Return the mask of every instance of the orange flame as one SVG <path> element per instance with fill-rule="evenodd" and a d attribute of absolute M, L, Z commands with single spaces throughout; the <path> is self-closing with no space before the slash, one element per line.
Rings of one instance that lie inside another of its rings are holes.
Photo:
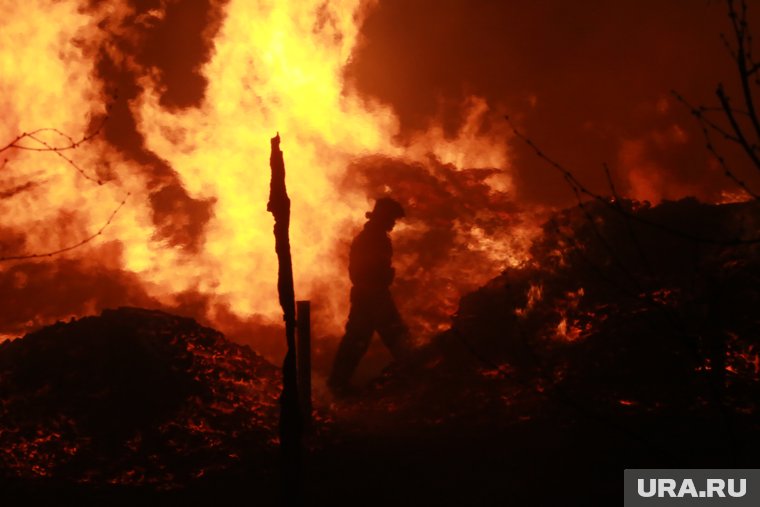
<path fill-rule="evenodd" d="M 350 162 L 372 153 L 426 165 L 430 156 L 459 168 L 488 167 L 502 170 L 486 181 L 493 192 L 508 193 L 513 191 L 504 133 L 483 134 L 479 127 L 491 108 L 484 100 L 473 96 L 466 101 L 467 120 L 456 138 L 447 138 L 435 123 L 405 146 L 393 140 L 398 132 L 398 121 L 390 107 L 372 102 L 345 85 L 342 72 L 357 44 L 362 19 L 373 3 L 356 0 L 279 2 L 261 1 L 229 1 L 209 60 L 199 70 L 209 83 L 199 106 L 172 110 L 161 105 L 162 88 L 153 69 L 139 68 L 141 92 L 127 103 L 148 149 L 174 168 L 190 197 L 213 201 L 213 213 L 197 252 L 170 245 L 159 236 L 151 214 L 148 180 L 137 164 L 99 137 L 71 153 L 85 171 L 108 181 L 100 186 L 86 179 L 53 155 L 13 150 L 2 176 L 2 189 L 27 180 L 36 185 L 0 201 L 6 227 L 24 233 L 26 252 L 51 251 L 81 239 L 101 227 L 128 192 L 131 196 L 100 239 L 66 254 L 72 258 L 83 258 L 136 275 L 150 297 L 168 306 L 177 304 L 177 295 L 192 290 L 213 298 L 205 318 L 214 324 L 223 309 L 242 319 L 255 314 L 279 323 L 271 220 L 266 211 L 268 184 L 268 139 L 278 130 L 283 137 L 288 189 L 293 203 L 291 233 L 297 297 L 316 299 L 315 308 L 325 316 L 323 332 L 338 333 L 347 312 L 348 281 L 340 249 L 360 225 L 372 202 L 362 191 L 336 190 Z M 93 119 L 106 111 L 106 99 L 95 78 L 96 52 L 101 49 L 130 69 L 140 65 L 121 54 L 108 38 L 134 10 L 127 1 L 103 3 L 88 14 L 73 1 L 36 0 L 6 5 L 0 24 L 0 111 L 5 120 L 0 127 L 0 141 L 14 138 L 18 133 L 43 126 L 69 133 L 86 132 Z M 475 229 L 464 231 L 465 248 L 489 259 L 466 284 L 482 283 L 508 265 L 518 263 L 526 254 Z M 160 23 L 163 15 L 159 9 L 135 17 L 136 24 Z M 457 261 L 471 273 L 468 256 L 458 251 Z"/>

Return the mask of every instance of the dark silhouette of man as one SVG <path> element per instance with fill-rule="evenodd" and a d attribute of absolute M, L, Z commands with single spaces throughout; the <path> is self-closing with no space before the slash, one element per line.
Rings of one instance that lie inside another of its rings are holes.
<path fill-rule="evenodd" d="M 350 300 L 351 306 L 344 336 L 336 354 L 331 375 L 328 380 L 328 386 L 337 396 L 350 393 L 350 380 L 359 362 L 368 348 L 375 330 L 396 359 L 402 357 L 408 352 L 409 344 L 408 330 L 401 317 L 391 296 L 390 289 L 395 273 L 392 264 L 392 245 L 388 234 L 394 227 L 397 220 L 406 216 L 402 207 L 396 200 L 385 197 L 376 201 L 373 211 L 366 214 L 368 220 L 363 229 L 354 239 L 351 246 L 349 261 L 349 273 L 352 285 Z"/>

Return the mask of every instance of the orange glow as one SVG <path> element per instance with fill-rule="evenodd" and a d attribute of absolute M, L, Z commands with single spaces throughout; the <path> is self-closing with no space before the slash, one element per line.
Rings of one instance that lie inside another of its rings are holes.
<path fill-rule="evenodd" d="M 105 180 L 101 186 L 89 181 L 53 154 L 12 150 L 1 180 L 3 188 L 32 180 L 36 186 L 0 201 L 6 227 L 25 233 L 24 252 L 50 252 L 75 242 L 98 230 L 125 196 L 131 195 L 102 237 L 65 255 L 135 275 L 148 296 L 168 307 L 180 305 L 180 294 L 193 291 L 211 299 L 201 318 L 217 325 L 229 314 L 243 320 L 255 315 L 275 324 L 281 321 L 275 286 L 277 263 L 273 248 L 272 221 L 267 212 L 269 138 L 277 131 L 282 137 L 292 209 L 291 235 L 297 298 L 315 300 L 315 310 L 322 315 L 320 333 L 340 333 L 347 311 L 348 283 L 341 248 L 361 224 L 373 198 L 357 190 L 337 189 L 350 163 L 363 156 L 380 155 L 426 165 L 431 158 L 460 169 L 488 167 L 501 170 L 486 181 L 492 191 L 508 195 L 513 189 L 503 132 L 481 133 L 480 126 L 491 106 L 476 96 L 467 99 L 468 118 L 456 138 L 445 136 L 442 127 L 434 123 L 405 146 L 394 140 L 400 126 L 391 108 L 362 99 L 343 83 L 343 70 L 357 44 L 358 27 L 372 2 L 345 0 L 337 2 L 303 1 L 299 2 L 233 1 L 228 4 L 209 60 L 199 70 L 209 83 L 198 107 L 166 108 L 161 104 L 162 88 L 155 72 L 122 54 L 109 38 L 109 29 L 128 39 L 120 23 L 133 13 L 127 2 L 107 2 L 85 14 L 75 2 L 38 1 L 7 4 L 0 26 L 0 70 L 2 77 L 0 144 L 34 128 L 49 127 L 74 135 L 86 132 L 94 119 L 105 113 L 109 90 L 99 90 L 95 72 L 97 50 L 105 51 L 113 60 L 139 74 L 140 92 L 127 103 L 146 148 L 171 166 L 191 198 L 213 202 L 212 215 L 197 250 L 174 246 L 161 236 L 152 216 L 149 179 L 136 161 L 115 149 L 101 136 L 69 153 L 87 173 Z M 525 258 L 525 249 L 497 240 L 481 229 L 459 229 L 461 248 L 451 269 L 452 290 L 440 295 L 439 311 L 452 312 L 461 293 L 457 274 L 466 273 L 465 287 L 472 288 Z M 147 26 L 160 21 L 163 13 L 154 10 L 134 18 Z M 478 266 L 472 266 L 470 252 L 477 253 Z M 53 144 L 61 140 L 52 134 L 46 141 Z"/>
<path fill-rule="evenodd" d="M 561 318 L 555 329 L 554 337 L 559 340 L 570 342 L 575 341 L 584 336 L 591 330 L 591 322 L 587 322 L 585 326 L 576 318 L 570 316 L 576 312 L 581 299 L 585 293 L 584 287 L 582 287 L 575 291 L 569 291 L 565 293 L 565 297 L 560 301 L 557 310 Z"/>
<path fill-rule="evenodd" d="M 525 308 L 519 308 L 515 309 L 515 313 L 517 316 L 524 317 L 534 308 L 537 303 L 541 301 L 542 295 L 543 290 L 541 284 L 531 284 L 528 290 L 527 295 L 527 300 Z"/>
<path fill-rule="evenodd" d="M 556 328 L 556 338 L 565 341 L 574 341 L 581 337 L 582 329 L 576 326 L 574 322 L 568 323 L 567 317 L 563 316 Z"/>

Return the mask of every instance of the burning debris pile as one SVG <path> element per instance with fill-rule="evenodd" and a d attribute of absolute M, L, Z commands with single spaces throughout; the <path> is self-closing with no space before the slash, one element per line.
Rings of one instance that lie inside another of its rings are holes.
<path fill-rule="evenodd" d="M 373 386 L 376 396 L 394 400 L 393 412 L 412 413 L 419 406 L 429 406 L 433 420 L 456 415 L 471 418 L 473 413 L 496 415 L 495 404 L 519 418 L 522 400 L 532 403 L 561 395 L 592 406 L 656 413 L 725 409 L 755 420 L 760 383 L 760 243 L 752 240 L 760 237 L 760 205 L 754 202 L 719 205 L 702 204 L 692 198 L 653 206 L 635 201 L 592 202 L 557 213 L 543 226 L 543 235 L 533 244 L 530 262 L 506 270 L 482 288 L 462 298 L 450 330 L 440 334 L 415 367 L 396 366 Z M 420 377 L 431 377 L 431 382 L 419 383 Z"/>
<path fill-rule="evenodd" d="M 544 382 L 591 385 L 596 392 L 649 404 L 673 402 L 709 391 L 701 380 L 712 382 L 715 389 L 752 384 L 757 388 L 760 320 L 754 310 L 760 301 L 760 243 L 751 241 L 760 236 L 760 210 L 757 203 L 712 206 L 688 199 L 655 206 L 622 200 L 609 205 L 597 202 L 559 213 L 544 226 L 544 236 L 532 247 L 533 262 L 526 267 L 508 270 L 479 291 L 463 298 L 451 332 L 461 334 L 480 354 L 499 364 L 508 363 L 516 375 L 541 378 Z"/>
<path fill-rule="evenodd" d="M 170 488 L 244 464 L 255 467 L 271 461 L 275 443 L 279 371 L 250 349 L 229 342 L 219 332 L 199 326 L 195 321 L 159 312 L 129 308 L 104 311 L 101 316 L 56 324 L 16 340 L 0 343 L 0 477 L 27 479 L 51 477 L 59 480 L 89 484 L 141 485 Z"/>

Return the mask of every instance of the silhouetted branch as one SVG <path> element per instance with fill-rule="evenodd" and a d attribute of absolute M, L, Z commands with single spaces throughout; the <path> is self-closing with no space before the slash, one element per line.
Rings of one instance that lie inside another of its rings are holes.
<path fill-rule="evenodd" d="M 689 233 L 660 223 L 654 222 L 638 215 L 629 213 L 618 207 L 607 197 L 591 191 L 567 169 L 544 153 L 534 142 L 519 131 L 509 117 L 504 115 L 514 135 L 531 148 L 536 155 L 558 171 L 579 199 L 583 195 L 600 202 L 621 214 L 641 223 L 661 230 L 682 238 L 701 243 L 725 245 L 755 244 L 760 243 L 760 238 L 742 239 L 743 238 L 725 239 L 709 238 Z"/>
<path fill-rule="evenodd" d="M 671 94 L 680 102 L 689 109 L 690 112 L 703 127 L 707 127 L 721 135 L 726 140 L 739 144 L 739 139 L 730 133 L 720 125 L 710 119 L 706 114 L 710 112 L 724 112 L 724 107 L 718 107 L 694 106 L 675 90 L 671 90 Z M 748 115 L 747 112 L 736 109 L 731 109 L 732 113 Z"/>
<path fill-rule="evenodd" d="M 725 113 L 726 110 L 722 107 L 710 107 L 702 106 L 696 107 L 691 104 L 675 90 L 671 90 L 671 94 L 686 107 L 699 123 L 705 139 L 705 147 L 716 159 L 723 170 L 725 176 L 730 179 L 750 196 L 756 199 L 760 199 L 759 195 L 750 189 L 748 185 L 741 179 L 729 167 L 724 157 L 716 149 L 710 132 L 713 131 L 718 133 L 725 139 L 737 144 L 741 144 L 738 138 L 730 134 L 710 119 L 705 113 L 712 112 L 721 112 Z M 749 115 L 746 111 L 730 108 L 728 109 L 734 114 Z"/>
<path fill-rule="evenodd" d="M 0 257 L 0 262 L 6 261 L 23 260 L 56 256 L 57 255 L 73 250 L 82 246 L 102 235 L 106 228 L 110 225 L 117 214 L 126 203 L 131 193 L 126 196 L 111 214 L 106 222 L 93 234 L 76 243 L 70 245 L 53 251 L 42 253 L 25 254 L 21 255 L 13 256 Z"/>
<path fill-rule="evenodd" d="M 719 99 L 722 111 L 731 125 L 736 135 L 735 142 L 738 142 L 751 158 L 756 168 L 760 169 L 760 161 L 757 156 L 757 143 L 760 139 L 760 124 L 754 102 L 754 98 L 750 84 L 750 77 L 756 73 L 760 65 L 752 59 L 752 39 L 747 20 L 747 5 L 746 0 L 741 1 L 741 13 L 737 12 L 734 0 L 726 0 L 728 11 L 728 15 L 733 27 L 736 48 L 732 55 L 737 67 L 745 109 L 741 111 L 746 114 L 754 129 L 755 142 L 751 143 L 748 136 L 736 121 L 735 115 L 737 110 L 730 106 L 730 100 L 721 83 L 716 92 Z"/>
<path fill-rule="evenodd" d="M 746 193 L 754 199 L 760 200 L 760 195 L 751 190 L 744 180 L 740 179 L 729 167 L 724 157 L 716 150 L 709 132 L 703 124 L 702 129 L 706 144 L 706 148 L 718 162 L 723 170 L 725 176 L 730 179 Z"/>
<path fill-rule="evenodd" d="M 719 84 L 716 93 L 726 117 L 730 124 L 735 134 L 735 140 L 744 150 L 750 158 L 757 169 L 760 170 L 760 159 L 756 153 L 757 147 L 755 144 L 750 144 L 744 132 L 738 123 L 734 115 L 733 110 L 730 105 L 730 100 L 725 91 L 722 84 Z M 755 116 L 751 114 L 749 116 Z"/>
<path fill-rule="evenodd" d="M 749 81 L 750 73 L 749 69 L 755 66 L 754 62 L 750 61 L 751 57 L 751 36 L 749 36 L 749 30 L 747 20 L 747 4 L 746 0 L 741 0 L 741 13 L 737 15 L 734 0 L 727 0 L 729 12 L 729 18 L 731 19 L 736 39 L 736 61 L 738 68 L 744 101 L 748 111 L 750 119 L 755 131 L 756 138 L 760 140 L 760 123 L 755 109 L 753 96 Z M 731 114 L 729 109 L 726 114 Z"/>
<path fill-rule="evenodd" d="M 671 91 L 675 98 L 687 107 L 700 124 L 705 138 L 707 149 L 717 160 L 726 176 L 755 200 L 760 198 L 729 166 L 724 156 L 720 154 L 713 141 L 710 132 L 715 132 L 731 143 L 738 145 L 750 160 L 755 168 L 760 171 L 760 120 L 755 106 L 752 86 L 753 76 L 755 85 L 760 85 L 760 80 L 757 75 L 760 68 L 760 62 L 755 62 L 753 56 L 753 41 L 747 18 L 748 6 L 746 0 L 740 0 L 738 11 L 736 0 L 726 0 L 727 11 L 733 32 L 734 43 L 730 42 L 725 34 L 720 34 L 721 40 L 735 63 L 740 85 L 742 102 L 741 107 L 736 107 L 731 104 L 731 100 L 722 83 L 718 84 L 715 92 L 719 102 L 719 107 L 700 106 L 696 108 L 676 92 Z M 725 128 L 707 115 L 711 113 L 721 113 L 724 120 L 729 126 Z M 745 121 L 740 123 L 739 116 Z"/>

